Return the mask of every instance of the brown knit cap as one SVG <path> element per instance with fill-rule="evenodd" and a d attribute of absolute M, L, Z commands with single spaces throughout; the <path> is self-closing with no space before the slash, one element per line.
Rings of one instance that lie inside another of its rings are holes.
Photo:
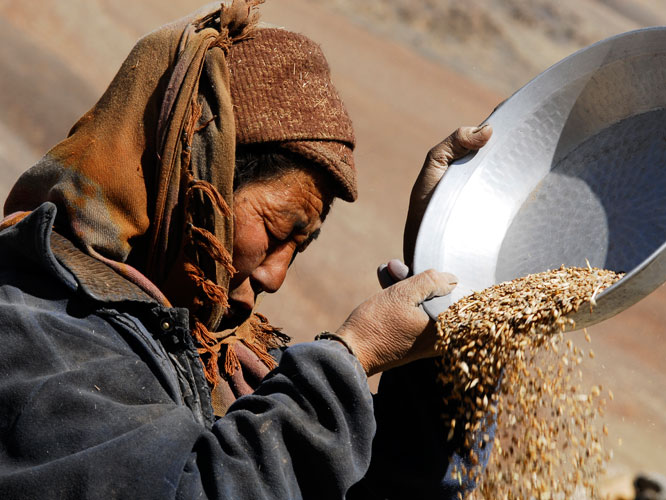
<path fill-rule="evenodd" d="M 353 155 L 355 141 L 351 121 L 337 92 L 331 83 L 329 66 L 319 46 L 305 36 L 281 29 L 265 28 L 256 31 L 252 38 L 235 44 L 229 50 L 228 60 L 231 76 L 231 94 L 234 105 L 237 145 L 276 143 L 283 149 L 300 155 L 326 168 L 340 186 L 336 195 L 347 201 L 354 201 L 357 197 L 357 186 Z"/>

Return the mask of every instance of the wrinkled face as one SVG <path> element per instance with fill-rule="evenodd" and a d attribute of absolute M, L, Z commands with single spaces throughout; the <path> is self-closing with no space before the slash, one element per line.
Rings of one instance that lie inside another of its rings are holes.
<path fill-rule="evenodd" d="M 303 170 L 293 170 L 275 179 L 248 184 L 234 194 L 234 227 L 233 264 L 237 272 L 231 279 L 229 294 L 229 308 L 224 316 L 223 327 L 228 328 L 238 325 L 246 318 L 254 306 L 257 295 L 262 292 L 273 293 L 279 289 L 285 279 L 288 268 L 297 252 L 303 251 L 318 234 L 322 219 L 329 203 L 323 193 L 322 180 Z"/>

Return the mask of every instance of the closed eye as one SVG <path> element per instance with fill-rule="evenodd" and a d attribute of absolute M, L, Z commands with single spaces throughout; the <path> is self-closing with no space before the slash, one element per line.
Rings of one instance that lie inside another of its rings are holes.
<path fill-rule="evenodd" d="M 264 222 L 265 232 L 268 237 L 269 243 L 268 241 L 269 250 L 275 249 L 284 243 L 289 238 L 283 238 L 278 236 L 271 231 L 266 223 Z"/>
<path fill-rule="evenodd" d="M 309 235 L 309 237 L 302 243 L 298 246 L 297 251 L 298 253 L 305 251 L 312 241 L 316 240 L 318 237 L 321 231 L 321 229 L 317 229 Z"/>

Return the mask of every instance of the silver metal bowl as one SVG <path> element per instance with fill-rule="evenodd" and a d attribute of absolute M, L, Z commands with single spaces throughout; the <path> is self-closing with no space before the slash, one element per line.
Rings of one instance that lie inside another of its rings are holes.
<path fill-rule="evenodd" d="M 414 272 L 433 268 L 457 274 L 460 283 L 451 295 L 429 301 L 423 306 L 433 318 L 461 297 L 494 284 L 557 267 L 590 265 L 628 273 L 625 277 L 596 298 L 597 305 L 591 312 L 586 307 L 573 317 L 578 329 L 612 316 L 640 300 L 666 281 L 666 27 L 637 30 L 613 37 L 575 53 L 538 76 L 501 105 L 486 121 L 494 127 L 493 137 L 483 149 L 452 165 L 434 192 L 421 225 L 415 249 Z"/>

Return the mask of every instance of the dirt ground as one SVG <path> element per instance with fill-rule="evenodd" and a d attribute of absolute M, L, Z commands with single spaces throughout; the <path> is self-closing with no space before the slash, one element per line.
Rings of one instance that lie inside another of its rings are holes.
<path fill-rule="evenodd" d="M 360 199 L 356 204 L 337 202 L 318 241 L 296 261 L 281 292 L 263 301 L 262 310 L 297 341 L 310 340 L 319 330 L 334 330 L 357 304 L 377 290 L 375 266 L 401 254 L 402 229 L 411 185 L 428 149 L 460 125 L 480 123 L 510 92 L 559 58 L 558 53 L 549 51 L 540 63 L 518 64 L 511 83 L 492 81 L 492 64 L 475 76 L 473 63 L 461 71 L 464 45 L 451 41 L 457 52 L 456 63 L 423 49 L 423 39 L 415 49 L 408 35 L 392 34 L 393 21 L 361 12 L 345 12 L 345 2 L 294 0 L 269 1 L 263 8 L 265 21 L 308 34 L 322 45 L 331 65 L 333 76 L 354 121 L 358 144 L 356 158 L 359 173 Z M 33 0 L 0 0 L 0 171 L 0 197 L 3 201 L 15 178 L 51 146 L 63 138 L 76 119 L 91 106 L 105 88 L 137 37 L 200 6 L 195 0 L 166 2 L 155 0 L 75 0 L 44 2 Z M 587 362 L 586 375 L 613 391 L 616 399 L 608 405 L 607 420 L 615 455 L 607 481 L 617 491 L 627 487 L 627 478 L 641 470 L 666 473 L 666 290 L 664 286 L 642 302 L 591 330 L 596 359 Z M 484 45 L 488 59 L 504 45 L 491 41 Z M 511 32 L 511 14 L 502 14 L 502 31 Z M 630 19 L 625 26 L 635 27 L 645 20 Z M 616 2 L 608 1 L 598 3 L 606 11 Z M 618 10 L 611 17 L 617 22 Z"/>

